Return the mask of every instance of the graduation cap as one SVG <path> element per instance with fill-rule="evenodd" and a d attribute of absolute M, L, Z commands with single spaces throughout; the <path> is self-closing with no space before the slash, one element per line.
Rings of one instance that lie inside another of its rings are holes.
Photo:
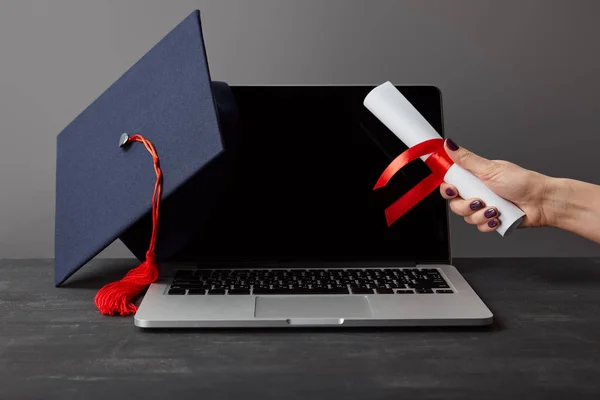
<path fill-rule="evenodd" d="M 96 304 L 102 313 L 127 315 L 137 310 L 131 301 L 158 278 L 157 262 L 171 259 L 191 242 L 200 223 L 207 216 L 228 179 L 228 155 L 235 147 L 235 128 L 236 108 L 228 85 L 223 82 L 212 82 L 206 57 L 199 10 L 196 10 L 180 23 L 69 124 L 57 137 L 55 239 L 55 285 L 60 286 L 74 273 L 114 241 L 119 238 L 142 263 L 123 278 L 102 288 L 96 297 Z"/>

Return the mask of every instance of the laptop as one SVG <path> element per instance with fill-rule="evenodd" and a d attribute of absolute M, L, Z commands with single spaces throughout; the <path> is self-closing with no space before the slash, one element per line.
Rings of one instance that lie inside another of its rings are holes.
<path fill-rule="evenodd" d="M 383 190 L 372 190 L 375 182 L 387 165 L 407 147 L 363 106 L 363 100 L 374 86 L 365 85 L 303 86 L 231 86 L 238 114 L 235 127 L 240 137 L 232 161 L 231 181 L 206 222 L 199 226 L 192 253 L 180 254 L 173 262 L 161 266 L 161 278 L 147 290 L 134 319 L 136 327 L 145 328 L 204 328 L 441 326 L 488 325 L 494 316 L 470 285 L 452 264 L 447 202 L 435 191 L 391 226 L 386 225 L 384 209 L 431 172 L 419 159 L 402 169 Z M 397 86 L 401 92 L 443 137 L 442 93 L 434 86 Z"/>

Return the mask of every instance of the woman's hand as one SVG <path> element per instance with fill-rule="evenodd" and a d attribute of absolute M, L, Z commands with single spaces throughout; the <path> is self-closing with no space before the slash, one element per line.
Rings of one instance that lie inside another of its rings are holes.
<path fill-rule="evenodd" d="M 520 227 L 538 227 L 552 225 L 551 216 L 547 205 L 549 200 L 553 195 L 549 177 L 543 175 L 533 171 L 527 170 L 509 162 L 485 159 L 467 150 L 456 145 L 451 139 L 446 139 L 445 150 L 454 162 L 473 173 L 489 188 L 496 194 L 513 203 L 524 211 L 526 215 Z M 493 204 L 484 204 L 481 199 L 462 199 L 456 188 L 444 182 L 440 188 L 442 196 L 449 200 L 450 209 L 455 213 L 463 217 L 466 222 L 477 226 L 480 231 L 486 232 L 495 231 L 499 227 L 498 211 Z"/>

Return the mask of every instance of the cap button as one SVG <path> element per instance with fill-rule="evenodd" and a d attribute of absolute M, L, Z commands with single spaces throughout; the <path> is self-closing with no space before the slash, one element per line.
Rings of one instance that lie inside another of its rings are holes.
<path fill-rule="evenodd" d="M 129 135 L 127 133 L 123 133 L 120 137 L 119 143 L 119 147 L 123 147 L 124 146 L 128 143 L 129 139 Z"/>

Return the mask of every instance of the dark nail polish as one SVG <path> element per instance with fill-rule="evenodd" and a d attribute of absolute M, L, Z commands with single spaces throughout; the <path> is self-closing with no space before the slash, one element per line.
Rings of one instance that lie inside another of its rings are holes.
<path fill-rule="evenodd" d="M 497 211 L 496 210 L 492 208 L 485 211 L 484 216 L 487 218 L 491 218 L 496 216 L 497 215 Z"/>
<path fill-rule="evenodd" d="M 488 225 L 490 228 L 494 228 L 498 225 L 498 221 L 495 219 L 488 221 Z"/>
<path fill-rule="evenodd" d="M 452 197 L 455 196 L 456 193 L 451 188 L 447 188 L 445 192 L 448 196 Z"/>
<path fill-rule="evenodd" d="M 470 208 L 472 211 L 476 211 L 481 209 L 484 206 L 482 202 L 478 200 L 476 200 L 470 203 Z"/>
<path fill-rule="evenodd" d="M 456 151 L 460 148 L 459 147 L 452 139 L 448 138 L 446 141 L 447 146 L 450 150 L 454 151 Z"/>

